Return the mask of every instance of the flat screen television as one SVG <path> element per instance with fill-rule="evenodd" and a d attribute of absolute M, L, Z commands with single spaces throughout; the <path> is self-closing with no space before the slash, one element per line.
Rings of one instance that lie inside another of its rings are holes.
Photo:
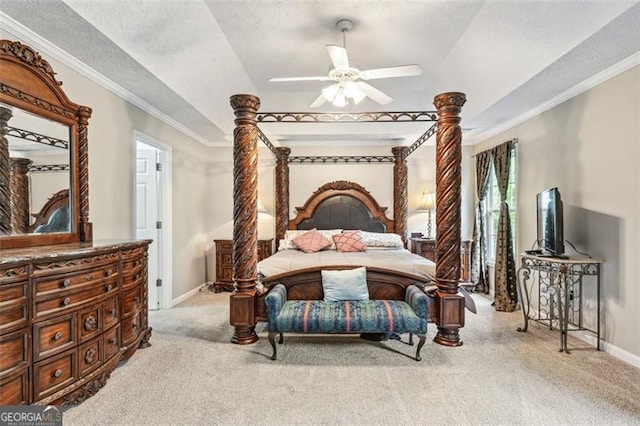
<path fill-rule="evenodd" d="M 537 194 L 537 238 L 539 246 L 545 255 L 560 256 L 564 254 L 563 219 L 563 204 L 558 188 L 554 187 Z"/>

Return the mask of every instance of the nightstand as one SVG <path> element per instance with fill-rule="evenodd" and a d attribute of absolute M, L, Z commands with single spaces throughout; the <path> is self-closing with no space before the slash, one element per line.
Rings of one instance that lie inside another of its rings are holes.
<path fill-rule="evenodd" d="M 216 256 L 216 280 L 214 283 L 214 292 L 229 291 L 234 291 L 233 274 L 233 240 L 214 240 Z M 258 241 L 258 261 L 272 255 L 272 239 Z"/>
<path fill-rule="evenodd" d="M 417 254 L 435 262 L 436 239 L 414 238 L 410 238 L 411 244 L 411 252 Z M 471 267 L 471 240 L 466 240 L 461 242 L 460 263 L 461 261 L 460 278 L 460 282 L 469 282 L 471 279 L 471 275 L 470 271 Z"/>

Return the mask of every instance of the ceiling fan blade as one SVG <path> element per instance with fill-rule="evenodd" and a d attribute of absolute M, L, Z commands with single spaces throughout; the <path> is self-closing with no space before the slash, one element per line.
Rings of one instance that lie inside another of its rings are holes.
<path fill-rule="evenodd" d="M 349 68 L 349 64 L 347 52 L 345 48 L 339 46 L 331 45 L 326 45 L 330 57 L 332 61 L 334 68 L 339 70 L 341 69 L 345 69 Z"/>
<path fill-rule="evenodd" d="M 326 100 L 324 95 L 323 94 L 319 94 L 321 95 L 309 106 L 312 108 L 318 107 L 324 104 Z"/>
<path fill-rule="evenodd" d="M 279 82 L 300 81 L 327 81 L 331 80 L 329 77 L 325 76 L 312 76 L 308 77 L 303 77 L 277 78 L 273 78 L 269 79 L 269 82 Z"/>
<path fill-rule="evenodd" d="M 388 78 L 421 75 L 422 71 L 421 67 L 417 65 L 406 65 L 404 66 L 400 66 L 384 68 L 373 69 L 360 71 L 360 77 L 365 80 L 374 79 Z"/>
<path fill-rule="evenodd" d="M 384 93 L 372 86 L 364 82 L 360 81 L 356 83 L 359 89 L 360 88 L 365 95 L 381 105 L 384 105 L 392 101 L 393 99 Z"/>

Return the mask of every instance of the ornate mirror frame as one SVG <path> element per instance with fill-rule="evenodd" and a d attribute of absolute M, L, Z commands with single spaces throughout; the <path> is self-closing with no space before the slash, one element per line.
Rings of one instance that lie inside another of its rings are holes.
<path fill-rule="evenodd" d="M 92 112 L 91 108 L 72 103 L 62 89 L 62 82 L 55 80 L 55 73 L 50 65 L 37 51 L 19 42 L 7 40 L 0 40 L 0 103 L 16 107 L 31 113 L 60 123 L 70 127 L 70 171 L 69 194 L 71 217 L 71 232 L 65 233 L 37 234 L 19 234 L 0 237 L 0 247 L 4 249 L 76 242 L 90 242 L 92 238 L 92 225 L 89 220 L 88 163 L 88 138 L 87 133 L 88 121 Z M 2 144 L 6 144 L 4 127 L 9 117 L 2 117 Z M 4 172 L 0 164 L 0 173 Z M 7 200 L 0 200 L 4 204 Z"/>

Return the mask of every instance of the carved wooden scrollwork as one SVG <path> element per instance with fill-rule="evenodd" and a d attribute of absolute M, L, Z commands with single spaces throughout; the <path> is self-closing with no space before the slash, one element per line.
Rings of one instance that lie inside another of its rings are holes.
<path fill-rule="evenodd" d="M 440 313 L 438 323 L 438 333 L 434 341 L 444 345 L 455 346 L 462 344 L 457 331 L 464 324 L 464 311 L 462 298 L 457 295 L 460 272 L 461 216 L 461 146 L 462 134 L 459 113 L 466 100 L 464 93 L 453 92 L 440 94 L 434 100 L 434 104 L 438 109 L 438 127 L 436 135 L 436 190 L 437 194 L 436 205 L 436 225 L 437 229 L 436 250 L 436 283 L 440 300 Z"/>
<path fill-rule="evenodd" d="M 288 159 L 291 149 L 286 147 L 277 147 L 276 150 L 277 155 L 276 160 L 276 173 L 275 171 L 276 186 L 276 249 L 280 239 L 284 238 L 284 235 L 287 229 L 289 216 L 289 172 Z"/>
<path fill-rule="evenodd" d="M 30 198 L 28 171 L 32 161 L 24 158 L 10 158 L 10 198 L 11 220 L 11 228 L 13 234 L 23 234 L 28 232 L 29 222 L 29 196 Z"/>
<path fill-rule="evenodd" d="M 260 105 L 259 99 L 251 95 L 236 95 L 231 97 L 230 102 L 236 116 L 234 134 L 234 185 L 233 192 L 234 198 L 233 255 L 233 276 L 237 294 L 232 295 L 230 318 L 235 328 L 232 342 L 240 344 L 247 344 L 255 342 L 258 338 L 255 332 L 255 321 L 252 309 L 257 277 L 257 205 L 258 151 L 257 147 L 258 131 L 256 124 L 256 112 Z"/>
<path fill-rule="evenodd" d="M 110 376 L 110 372 L 108 373 L 104 373 L 90 381 L 86 383 L 83 387 L 72 393 L 64 397 L 64 405 L 79 404 L 96 394 L 99 390 L 105 386 L 107 381 Z"/>
<path fill-rule="evenodd" d="M 29 65 L 40 69 L 50 77 L 52 81 L 61 86 L 62 82 L 55 79 L 55 73 L 48 61 L 44 60 L 39 53 L 30 47 L 16 41 L 4 40 L 0 40 L 0 50 L 13 55 Z"/>
<path fill-rule="evenodd" d="M 95 316 L 91 315 L 87 317 L 86 317 L 84 321 L 84 329 L 87 331 L 91 331 L 96 329 L 97 327 L 97 320 Z"/>
<path fill-rule="evenodd" d="M 13 115 L 11 110 L 4 107 L 0 107 L 0 235 L 7 235 L 11 233 L 10 183 L 10 163 L 8 141 L 6 137 L 7 131 L 7 124 Z"/>
<path fill-rule="evenodd" d="M 87 364 L 90 364 L 94 362 L 97 358 L 97 350 L 94 348 L 89 348 L 85 354 L 85 355 L 84 359 Z"/>

